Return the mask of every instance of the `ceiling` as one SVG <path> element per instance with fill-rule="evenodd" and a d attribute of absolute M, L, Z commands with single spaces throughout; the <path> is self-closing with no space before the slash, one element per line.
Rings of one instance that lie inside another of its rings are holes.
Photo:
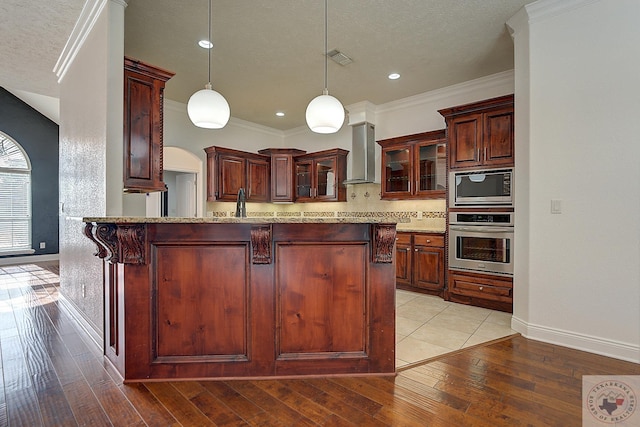
<path fill-rule="evenodd" d="M 505 25 L 506 21 L 531 0 L 328 0 L 328 50 L 337 49 L 353 59 L 351 64 L 343 66 L 328 60 L 328 91 L 346 106 L 365 100 L 377 105 L 507 70 L 513 69 L 513 44 Z M 281 130 L 304 126 L 306 105 L 324 88 L 324 2 L 320 0 L 212 0 L 212 85 L 230 102 L 231 116 Z M 197 41 L 208 36 L 208 0 L 129 0 L 125 13 L 125 54 L 176 73 L 166 86 L 165 97 L 185 104 L 191 94 L 204 87 L 208 80 L 207 50 L 197 47 Z M 3 0 L 0 5 L 3 24 L 0 28 L 0 86 L 57 97 L 58 90 L 53 68 L 81 11 L 85 0 Z M 400 79 L 392 81 L 386 77 L 392 72 L 401 73 Z M 285 117 L 276 117 L 276 111 L 284 111 Z"/>

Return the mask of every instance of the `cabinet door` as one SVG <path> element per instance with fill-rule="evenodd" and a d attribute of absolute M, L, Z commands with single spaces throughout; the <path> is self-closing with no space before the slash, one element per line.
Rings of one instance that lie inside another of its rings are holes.
<path fill-rule="evenodd" d="M 411 235 L 407 233 L 397 233 L 396 248 L 396 284 L 411 286 L 411 261 L 412 257 L 411 246 Z"/>
<path fill-rule="evenodd" d="M 413 261 L 413 271 L 414 275 L 413 280 L 413 285 L 417 287 L 436 290 L 442 290 L 444 283 L 444 267 L 443 263 L 444 257 L 444 248 L 427 246 L 416 245 L 414 248 Z"/>
<path fill-rule="evenodd" d="M 270 179 L 269 174 L 270 165 L 268 160 L 264 159 L 247 159 L 247 186 L 246 191 L 247 201 L 256 202 L 265 202 L 269 201 L 269 183 Z"/>
<path fill-rule="evenodd" d="M 397 199 L 406 198 L 410 196 L 412 192 L 411 183 L 413 175 L 411 165 L 412 147 L 388 147 L 382 149 L 382 198 Z"/>
<path fill-rule="evenodd" d="M 292 202 L 294 199 L 294 191 L 293 178 L 294 174 L 293 169 L 293 156 L 288 154 L 273 154 L 271 162 L 271 201 L 276 202 Z"/>
<path fill-rule="evenodd" d="M 415 168 L 415 195 L 424 198 L 444 198 L 446 189 L 446 172 L 447 168 L 446 161 L 446 139 L 416 145 L 414 149 L 415 153 L 415 158 L 414 162 Z"/>
<path fill-rule="evenodd" d="M 484 164 L 488 166 L 514 165 L 514 117 L 513 108 L 509 107 L 488 112 L 484 114 Z"/>
<path fill-rule="evenodd" d="M 133 191 L 164 191 L 161 160 L 162 143 L 161 139 L 160 88 L 154 79 L 150 77 L 127 71 L 125 73 L 124 120 L 124 188 Z"/>
<path fill-rule="evenodd" d="M 218 159 L 218 163 L 219 191 L 218 200 L 236 201 L 239 189 L 245 187 L 245 178 L 246 174 L 245 169 L 245 159 L 241 157 L 224 154 L 219 154 Z"/>
<path fill-rule="evenodd" d="M 312 160 L 297 161 L 295 165 L 296 173 L 296 201 L 307 201 L 311 200 L 313 195 L 312 188 Z"/>
<path fill-rule="evenodd" d="M 451 119 L 449 126 L 450 167 L 451 168 L 462 168 L 480 166 L 482 163 L 481 153 L 482 149 L 483 125 L 482 121 L 483 115 L 479 113 Z"/>
<path fill-rule="evenodd" d="M 314 161 L 315 189 L 315 198 L 319 201 L 324 201 L 337 200 L 338 189 L 336 161 L 336 157 L 330 157 L 328 158 L 321 158 Z"/>

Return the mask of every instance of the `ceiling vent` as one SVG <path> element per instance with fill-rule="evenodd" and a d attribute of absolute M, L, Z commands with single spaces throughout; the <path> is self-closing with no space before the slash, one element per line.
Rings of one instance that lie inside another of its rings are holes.
<path fill-rule="evenodd" d="M 330 59 L 339 64 L 343 66 L 345 66 L 353 62 L 353 60 L 341 52 L 336 49 L 333 50 L 327 53 L 327 55 Z"/>

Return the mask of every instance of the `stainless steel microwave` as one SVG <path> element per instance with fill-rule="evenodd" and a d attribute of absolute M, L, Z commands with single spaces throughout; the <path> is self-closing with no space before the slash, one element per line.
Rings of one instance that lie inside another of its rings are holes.
<path fill-rule="evenodd" d="M 449 183 L 449 207 L 469 207 L 494 206 L 513 207 L 514 201 L 514 172 L 513 168 L 503 168 L 501 169 L 494 169 L 455 171 L 450 172 Z"/>

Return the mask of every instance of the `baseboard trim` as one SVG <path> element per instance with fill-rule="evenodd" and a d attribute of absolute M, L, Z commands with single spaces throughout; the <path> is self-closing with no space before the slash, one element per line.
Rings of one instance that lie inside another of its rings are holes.
<path fill-rule="evenodd" d="M 60 292 L 57 299 L 60 304 L 60 307 L 74 319 L 79 326 L 96 345 L 100 349 L 104 352 L 103 341 L 103 337 L 101 333 L 97 331 L 93 324 L 86 319 L 82 313 L 73 303 L 73 302 L 67 299 Z"/>
<path fill-rule="evenodd" d="M 34 255 L 26 256 L 14 256 L 4 257 L 0 258 L 0 266 L 5 265 L 14 265 L 34 263 L 52 261 L 59 261 L 59 254 L 57 253 L 55 254 Z"/>
<path fill-rule="evenodd" d="M 584 351 L 631 362 L 636 363 L 640 363 L 640 345 L 636 345 L 573 332 L 529 323 L 525 322 L 513 315 L 511 323 L 511 328 L 529 339 L 540 341 Z"/>

